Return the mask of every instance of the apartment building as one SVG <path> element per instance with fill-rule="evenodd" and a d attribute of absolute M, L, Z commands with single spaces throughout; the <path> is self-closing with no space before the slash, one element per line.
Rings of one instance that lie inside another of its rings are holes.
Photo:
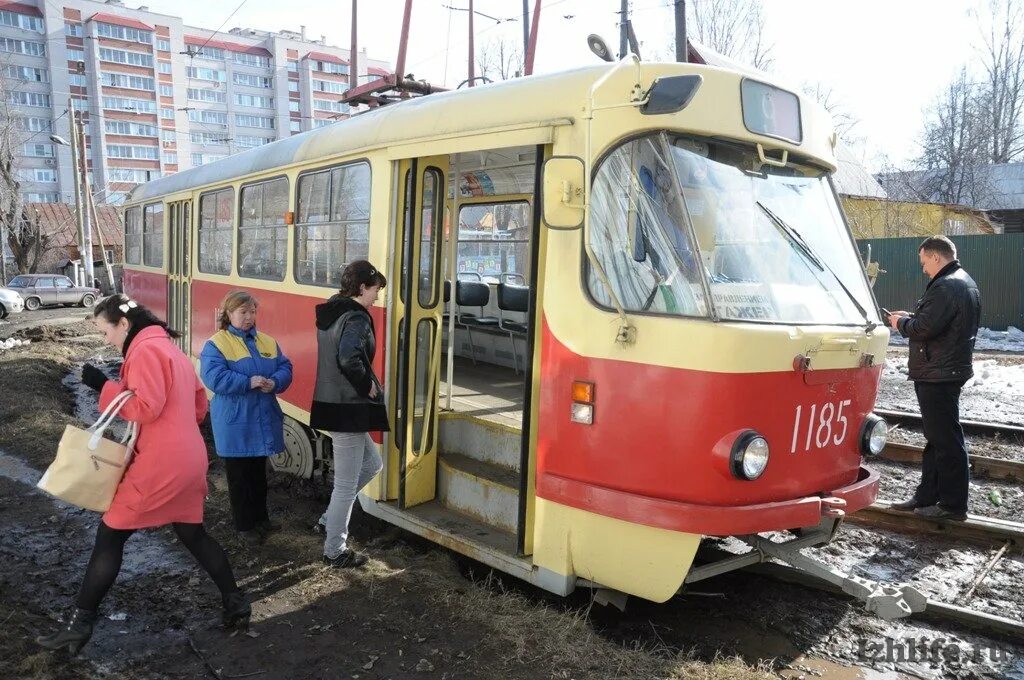
<path fill-rule="evenodd" d="M 74 186 L 70 147 L 52 142 L 51 133 L 70 140 L 68 105 L 84 114 L 87 166 L 98 201 L 117 205 L 136 184 L 212 161 L 345 118 L 351 112 L 338 101 L 350 82 L 350 51 L 306 38 L 304 26 L 300 31 L 267 31 L 237 28 L 222 32 L 185 25 L 182 18 L 149 12 L 146 7 L 128 8 L 119 0 L 0 0 L 0 72 L 8 108 L 21 130 L 19 167 L 26 202 L 74 202 Z M 364 49 L 357 60 L 361 79 L 388 73 L 389 63 L 369 58 Z"/>

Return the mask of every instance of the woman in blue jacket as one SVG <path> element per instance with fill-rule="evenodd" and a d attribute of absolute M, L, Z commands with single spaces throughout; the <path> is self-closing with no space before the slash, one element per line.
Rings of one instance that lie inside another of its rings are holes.
<path fill-rule="evenodd" d="M 257 544 L 280 526 L 270 521 L 267 510 L 266 457 L 284 452 L 285 447 L 283 437 L 283 413 L 275 396 L 288 388 L 292 380 L 292 366 L 272 337 L 255 329 L 257 300 L 245 291 L 232 291 L 222 301 L 219 319 L 220 331 L 207 341 L 201 355 L 201 378 L 206 387 L 214 393 L 210 412 L 217 454 L 224 459 L 234 523 L 242 538 L 251 544 Z"/>

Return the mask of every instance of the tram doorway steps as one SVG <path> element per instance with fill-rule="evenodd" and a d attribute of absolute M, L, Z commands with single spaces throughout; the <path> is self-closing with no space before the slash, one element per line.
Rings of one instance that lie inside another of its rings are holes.
<path fill-rule="evenodd" d="M 439 459 L 437 497 L 444 506 L 459 513 L 512 534 L 516 533 L 518 516 L 518 474 L 508 468 L 474 459 L 464 455 L 442 452 Z"/>
<path fill-rule="evenodd" d="M 443 413 L 440 418 L 439 429 L 439 450 L 444 454 L 458 454 L 476 460 L 505 468 L 517 475 L 521 465 L 521 429 L 483 418 L 460 413 Z"/>

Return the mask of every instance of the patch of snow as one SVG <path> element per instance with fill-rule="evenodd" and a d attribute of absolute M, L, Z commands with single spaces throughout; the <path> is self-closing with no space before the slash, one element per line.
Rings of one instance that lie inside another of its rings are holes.
<path fill-rule="evenodd" d="M 31 340 L 24 340 L 9 338 L 0 342 L 0 353 L 18 347 L 31 345 Z"/>
<path fill-rule="evenodd" d="M 1024 365 L 1001 365 L 997 359 L 980 359 L 973 362 L 974 377 L 965 383 L 964 392 L 997 394 L 1002 397 L 1024 397 Z M 908 359 L 898 357 L 887 357 L 883 372 L 883 379 L 898 380 L 906 380 L 908 375 Z"/>
<path fill-rule="evenodd" d="M 999 351 L 1024 353 L 1024 331 L 1012 326 L 1005 331 L 998 331 L 985 328 L 979 329 L 976 339 L 975 351 Z M 908 340 L 895 331 L 891 331 L 889 344 L 893 346 L 908 346 Z"/>

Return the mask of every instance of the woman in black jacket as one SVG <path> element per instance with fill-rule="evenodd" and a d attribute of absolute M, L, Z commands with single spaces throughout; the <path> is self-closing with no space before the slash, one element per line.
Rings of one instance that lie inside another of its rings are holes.
<path fill-rule="evenodd" d="M 372 369 L 375 347 L 374 325 L 369 310 L 386 284 L 386 278 L 366 260 L 351 262 L 342 273 L 340 292 L 316 308 L 316 323 L 318 334 L 318 365 L 310 419 L 311 427 L 327 431 L 332 439 L 335 480 L 330 503 L 320 522 L 325 528 L 324 562 L 334 567 L 349 568 L 362 566 L 368 559 L 347 547 L 348 526 L 356 494 L 382 470 L 382 460 L 377 446 L 367 433 L 374 431 L 388 431 L 389 427 L 382 388 Z"/>

